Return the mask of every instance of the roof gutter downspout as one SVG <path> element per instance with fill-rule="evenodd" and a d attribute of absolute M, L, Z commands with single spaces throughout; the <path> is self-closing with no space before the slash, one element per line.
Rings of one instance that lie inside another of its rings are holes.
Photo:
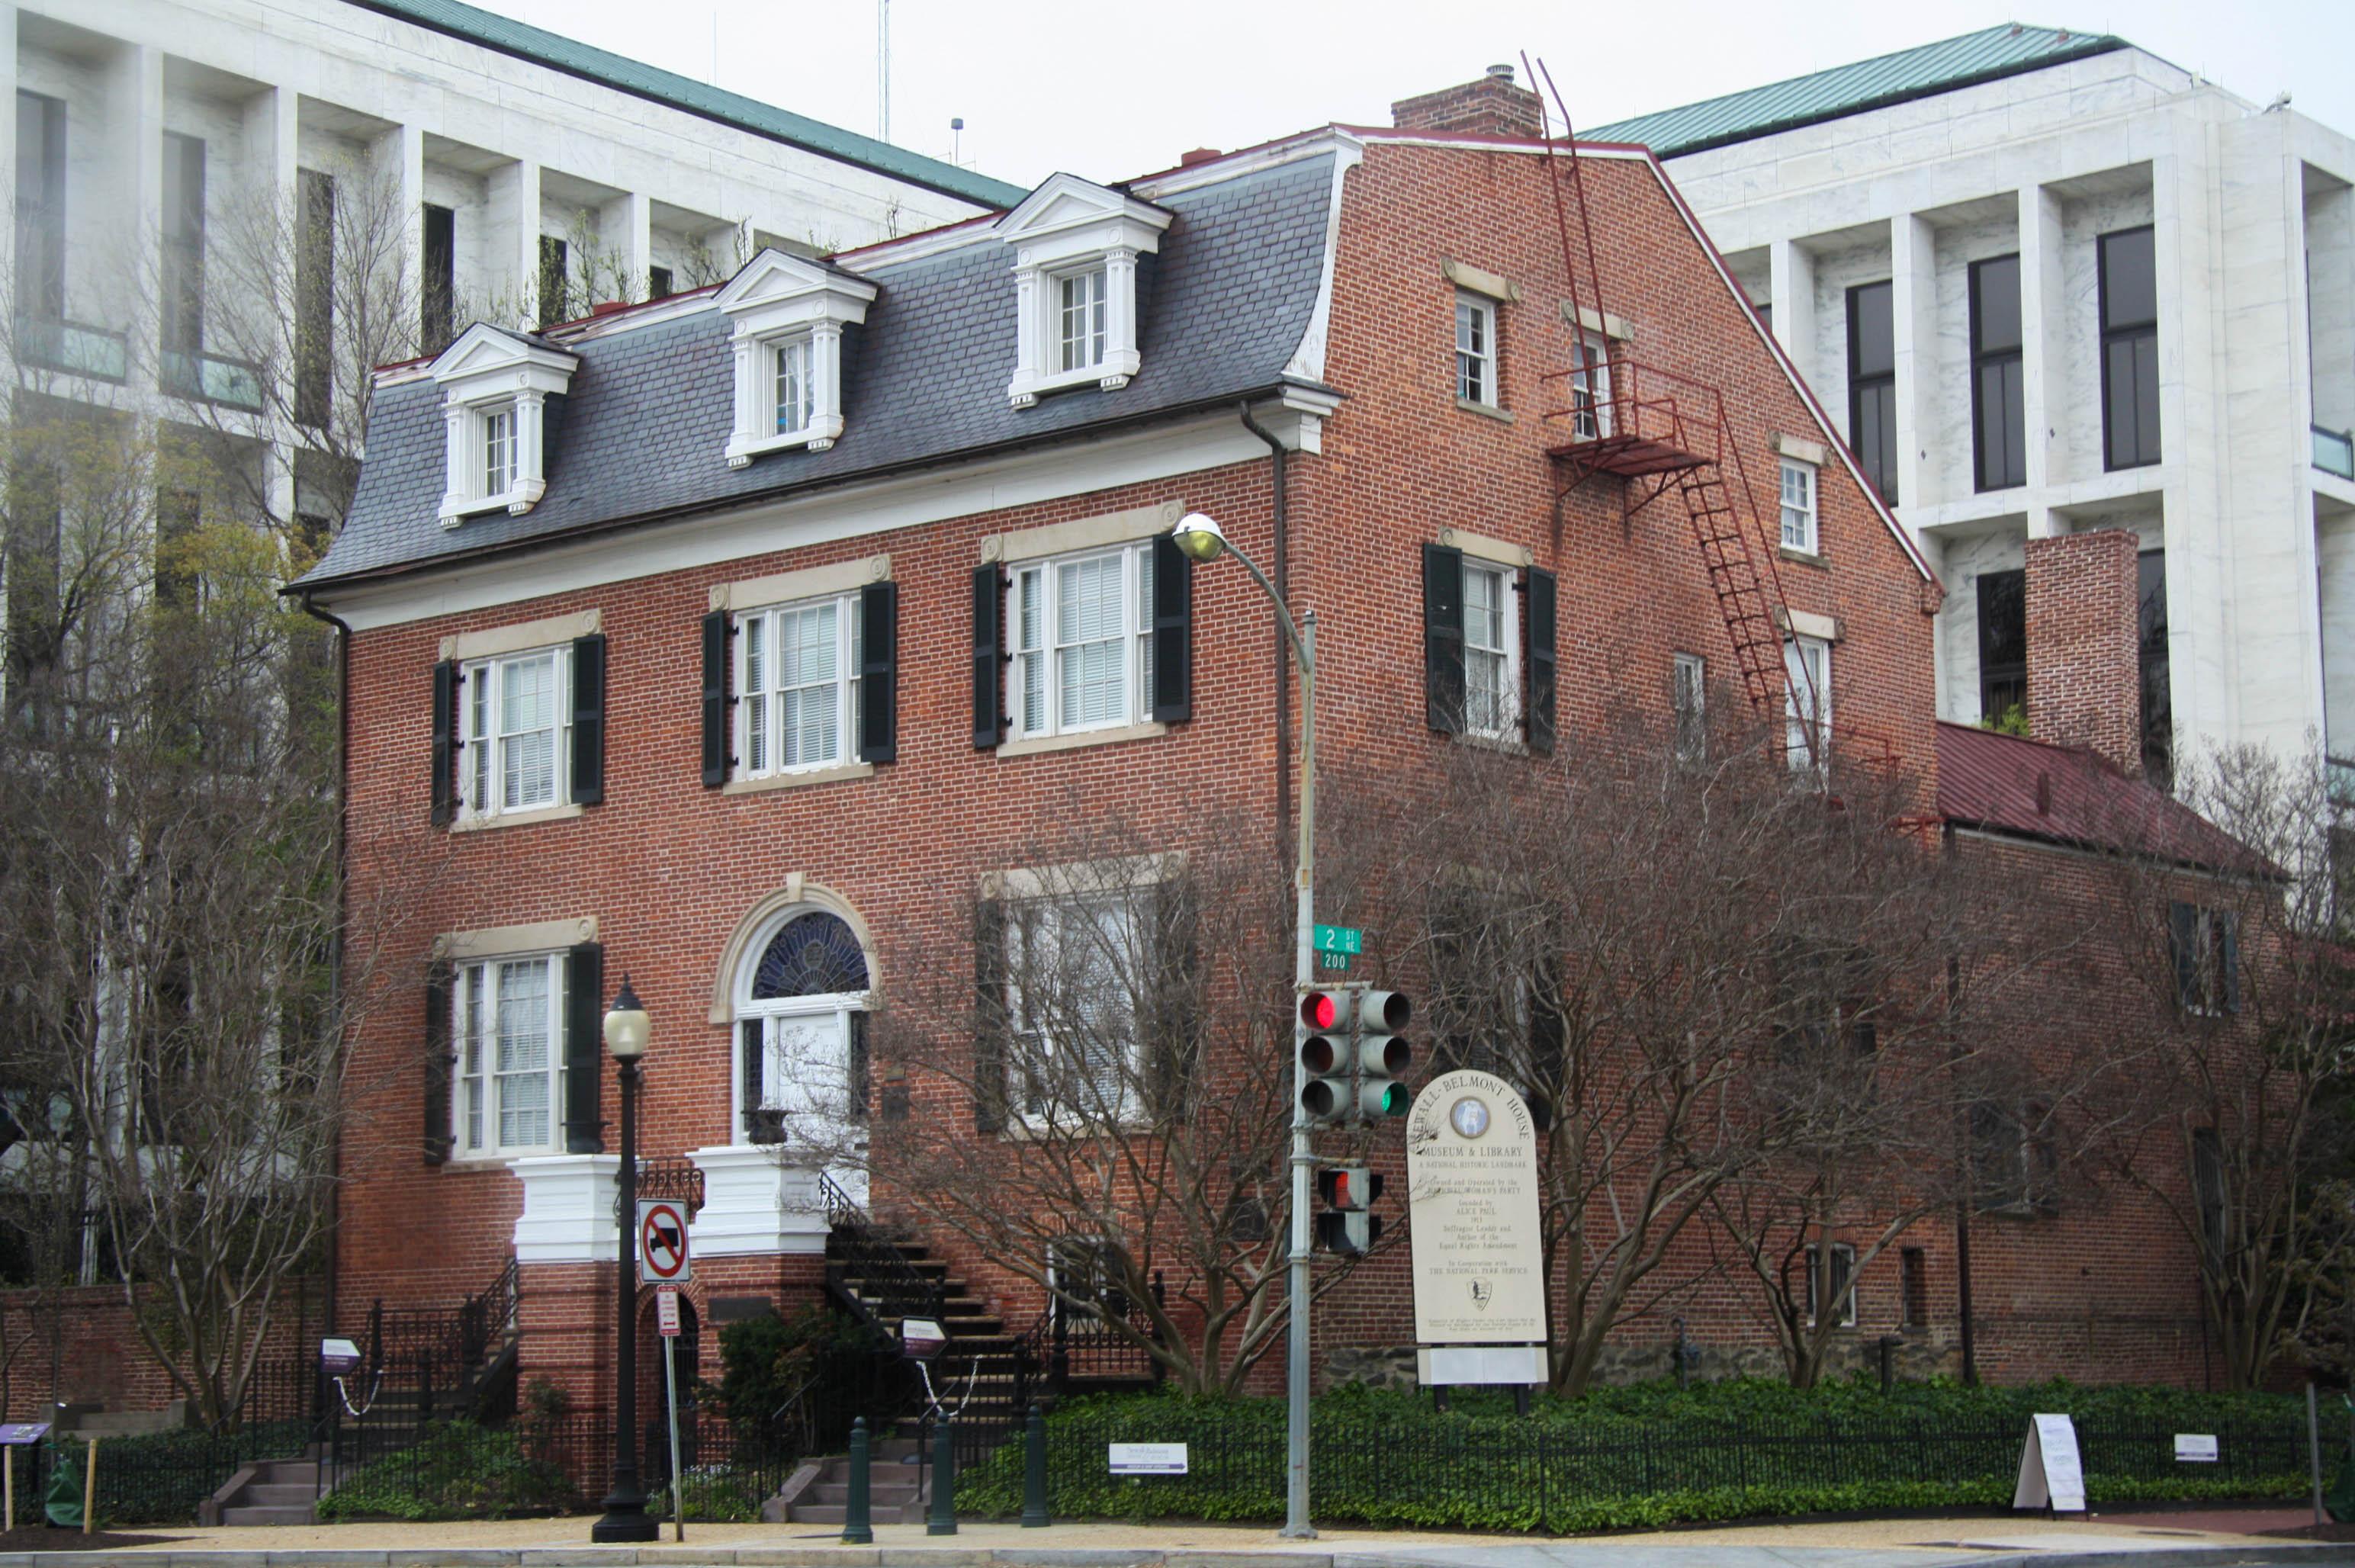
<path fill-rule="evenodd" d="M 349 645 L 353 629 L 341 618 L 318 607 L 310 590 L 301 594 L 301 608 L 307 614 L 333 627 L 336 635 L 336 682 L 337 733 L 335 765 L 335 833 L 336 921 L 330 947 L 329 1007 L 331 1027 L 342 1029 L 347 859 L 348 770 L 350 747 Z M 341 1128 L 339 1120 L 331 1135 L 330 1158 L 333 1169 L 327 1193 L 326 1253 L 323 1295 L 323 1333 L 332 1336 L 336 1327 L 339 1261 Z"/>
<path fill-rule="evenodd" d="M 1276 829 L 1279 860 L 1288 864 L 1292 811 L 1290 678 L 1293 654 L 1281 624 L 1273 628 L 1274 671 Z M 1273 538 L 1273 577 L 1278 598 L 1290 609 L 1288 583 L 1288 539 L 1287 447 L 1252 416 L 1248 400 L 1238 402 L 1238 413 L 1246 430 L 1263 441 L 1270 449 Z"/>

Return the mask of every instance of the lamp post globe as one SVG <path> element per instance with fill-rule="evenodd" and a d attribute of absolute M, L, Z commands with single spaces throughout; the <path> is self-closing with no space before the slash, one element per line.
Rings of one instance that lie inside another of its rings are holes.
<path fill-rule="evenodd" d="M 1206 563 L 1217 558 L 1228 546 L 1219 524 L 1207 514 L 1193 512 L 1183 516 L 1172 530 L 1172 537 L 1178 549 L 1197 563 Z"/>
<path fill-rule="evenodd" d="M 642 1077 L 639 1062 L 651 1040 L 651 1019 L 624 974 L 622 987 L 603 1019 L 602 1032 L 608 1052 L 616 1061 L 621 1099 L 621 1134 L 616 1217 L 619 1238 L 615 1356 L 614 1446 L 611 1490 L 603 1501 L 604 1514 L 591 1527 L 592 1543 L 649 1542 L 659 1538 L 659 1521 L 646 1512 L 638 1466 L 635 1403 L 637 1275 L 636 1241 L 636 1094 Z"/>

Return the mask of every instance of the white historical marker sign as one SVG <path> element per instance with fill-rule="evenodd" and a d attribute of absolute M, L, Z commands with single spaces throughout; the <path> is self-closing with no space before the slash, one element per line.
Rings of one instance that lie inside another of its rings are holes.
<path fill-rule="evenodd" d="M 1184 1443 L 1113 1443 L 1108 1445 L 1109 1471 L 1114 1475 L 1184 1475 L 1188 1473 L 1188 1448 Z"/>
<path fill-rule="evenodd" d="M 1444 1366 L 1475 1363 L 1428 1347 L 1542 1347 L 1547 1337 L 1534 1121 L 1522 1097 L 1505 1081 L 1488 1072 L 1466 1070 L 1445 1073 L 1432 1081 L 1416 1098 L 1408 1116 L 1407 1156 L 1415 1319 L 1428 1381 L 1523 1381 L 1522 1374 L 1454 1375 L 1430 1371 L 1434 1359 Z M 1474 1359 L 1516 1368 L 1533 1367 L 1542 1381 L 1542 1351 Z"/>
<path fill-rule="evenodd" d="M 2174 1437 L 2175 1457 L 2179 1462 L 2216 1463 L 2221 1459 L 2218 1438 L 2212 1435 L 2177 1434 Z"/>

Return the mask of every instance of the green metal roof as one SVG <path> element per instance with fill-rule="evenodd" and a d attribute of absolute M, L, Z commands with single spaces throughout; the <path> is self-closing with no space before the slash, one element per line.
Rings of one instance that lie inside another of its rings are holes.
<path fill-rule="evenodd" d="M 1028 194 L 1025 189 L 828 124 L 453 0 L 348 0 L 355 5 L 762 136 L 988 208 L 1009 208 Z"/>
<path fill-rule="evenodd" d="M 1740 142 L 2128 47 L 2122 38 L 2013 23 L 1695 103 L 1578 132 L 1582 139 L 1639 144 L 1664 158 Z"/>

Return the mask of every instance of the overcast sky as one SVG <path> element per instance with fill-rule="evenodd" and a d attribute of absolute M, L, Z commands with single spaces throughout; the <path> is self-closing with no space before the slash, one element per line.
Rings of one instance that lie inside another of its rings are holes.
<path fill-rule="evenodd" d="M 1235 148 L 1325 122 L 1387 124 L 1391 101 L 1474 78 L 1489 63 L 1543 57 L 1581 126 L 1602 123 L 2008 22 L 2114 32 L 2261 105 L 2286 90 L 2302 112 L 2355 134 L 2355 4 L 2346 0 L 2049 0 L 2046 12 L 1957 0 L 1810 0 L 1793 7 L 1729 0 L 1490 0 L 1463 8 L 1393 0 L 1354 5 L 1250 0 L 1154 0 L 1148 4 L 1009 5 L 995 0 L 891 0 L 891 141 L 932 156 L 951 155 L 950 118 L 964 118 L 959 161 L 1026 187 L 1060 168 L 1110 181 L 1166 168 L 1191 146 Z M 876 0 L 475 0 L 497 12 L 850 129 L 877 132 Z"/>

